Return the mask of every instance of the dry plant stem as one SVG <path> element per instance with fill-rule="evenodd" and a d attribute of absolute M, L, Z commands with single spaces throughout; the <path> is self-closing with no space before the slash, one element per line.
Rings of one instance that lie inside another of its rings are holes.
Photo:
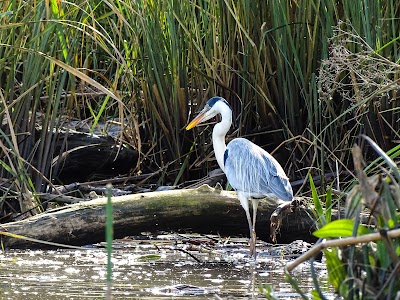
<path fill-rule="evenodd" d="M 286 265 L 285 272 L 290 272 L 299 265 L 309 259 L 315 256 L 322 250 L 328 248 L 335 247 L 339 247 L 364 243 L 381 240 L 383 237 L 381 233 L 373 233 L 371 234 L 364 235 L 357 237 L 350 237 L 325 241 L 316 245 L 307 252 L 296 259 L 292 262 Z M 395 238 L 400 237 L 400 229 L 388 230 L 386 236 L 389 238 Z"/>
<path fill-rule="evenodd" d="M 270 238 L 273 243 L 277 243 L 277 241 L 276 236 L 279 231 L 282 224 L 282 221 L 283 217 L 289 214 L 293 213 L 297 211 L 301 208 L 303 202 L 300 198 L 296 197 L 290 202 L 285 202 L 279 205 L 272 213 L 270 219 Z"/>
<path fill-rule="evenodd" d="M 400 272 L 400 264 L 399 262 L 394 266 L 393 271 L 389 277 L 387 279 L 385 283 L 381 288 L 379 294 L 375 293 L 376 297 L 375 299 L 380 299 L 380 295 L 382 294 L 386 287 L 386 286 L 392 282 L 394 276 L 398 276 L 398 275 Z"/>
<path fill-rule="evenodd" d="M 281 225 L 283 216 L 291 212 L 291 202 L 286 203 L 286 202 L 278 206 L 271 215 L 270 220 L 270 237 L 272 242 L 275 243 L 277 242 L 276 237 L 277 232 L 278 232 Z"/>

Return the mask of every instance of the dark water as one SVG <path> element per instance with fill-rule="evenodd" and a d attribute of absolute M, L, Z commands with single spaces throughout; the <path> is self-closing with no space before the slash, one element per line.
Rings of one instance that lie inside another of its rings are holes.
<path fill-rule="evenodd" d="M 184 243 L 164 237 L 165 239 L 150 241 L 121 241 L 115 244 L 116 249 L 113 253 L 113 271 L 112 294 L 115 299 L 235 299 L 265 299 L 264 295 L 260 294 L 259 288 L 266 284 L 272 285 L 278 299 L 298 299 L 299 297 L 284 278 L 283 267 L 289 260 L 272 254 L 263 244 L 258 247 L 259 255 L 256 264 L 248 258 L 248 250 L 245 244 L 229 241 L 210 247 L 202 242 Z M 103 248 L 94 248 L 86 250 L 7 251 L 0 255 L 0 299 L 104 299 L 107 287 L 106 281 L 107 257 Z M 303 263 L 294 273 L 304 291 L 311 292 L 312 284 L 308 265 Z M 316 263 L 320 280 L 324 285 L 326 274 L 323 265 Z"/>

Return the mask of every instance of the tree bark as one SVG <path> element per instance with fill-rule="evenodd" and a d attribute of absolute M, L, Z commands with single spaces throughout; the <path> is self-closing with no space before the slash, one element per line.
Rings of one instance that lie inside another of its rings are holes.
<path fill-rule="evenodd" d="M 248 226 L 244 211 L 241 207 L 235 192 L 223 191 L 205 186 L 195 189 L 177 190 L 145 193 L 113 197 L 114 238 L 121 238 L 131 235 L 138 235 L 142 232 L 172 231 L 204 233 L 236 236 L 238 235 L 249 236 Z M 46 212 L 21 221 L 3 224 L 1 230 L 31 238 L 71 245 L 86 245 L 100 242 L 105 240 L 106 208 L 107 198 L 99 198 L 93 200 L 82 202 Z M 301 210 L 284 218 L 277 238 L 278 242 L 290 242 L 297 239 L 311 240 L 310 230 L 314 223 L 307 212 Z M 283 202 L 271 199 L 260 201 L 257 217 L 257 237 L 268 242 L 270 236 L 269 227 L 271 213 Z M 43 245 L 20 239 L 3 236 L 2 241 L 5 248 L 33 248 L 42 247 Z"/>

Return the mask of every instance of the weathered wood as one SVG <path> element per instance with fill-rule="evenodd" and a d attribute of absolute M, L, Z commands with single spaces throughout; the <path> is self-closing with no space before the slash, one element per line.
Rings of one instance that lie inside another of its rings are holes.
<path fill-rule="evenodd" d="M 63 184 L 68 184 L 76 181 L 82 182 L 99 179 L 100 178 L 117 176 L 121 174 L 128 174 L 131 169 L 135 166 L 139 155 L 137 151 L 122 144 L 118 144 L 113 137 L 106 135 L 97 135 L 74 131 L 70 130 L 57 133 L 57 138 L 55 148 L 53 161 L 56 165 L 57 181 Z"/>
<path fill-rule="evenodd" d="M 189 231 L 201 233 L 217 233 L 230 236 L 239 235 L 248 236 L 248 227 L 244 211 L 236 197 L 236 193 L 214 189 L 206 186 L 197 189 L 177 190 L 145 193 L 115 197 L 112 199 L 114 216 L 114 235 L 116 239 L 131 235 L 137 235 L 144 231 Z M 72 245 L 84 245 L 104 241 L 106 198 L 97 199 L 71 205 L 64 208 L 50 211 L 25 220 L 2 225 L 2 230 L 36 239 Z M 282 219 L 281 234 L 277 236 L 278 242 L 287 242 L 302 238 L 309 241 L 310 235 L 310 229 L 314 223 L 306 212 L 299 212 Z M 269 240 L 269 223 L 270 215 L 281 202 L 274 200 L 262 200 L 259 205 L 257 225 L 257 231 L 258 237 L 264 240 Z M 3 246 L 10 248 L 40 247 L 40 244 L 34 244 L 28 241 L 6 237 L 2 237 Z"/>

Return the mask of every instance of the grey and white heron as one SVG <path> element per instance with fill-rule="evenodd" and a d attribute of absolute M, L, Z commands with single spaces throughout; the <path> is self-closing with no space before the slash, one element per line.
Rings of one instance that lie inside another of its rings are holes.
<path fill-rule="evenodd" d="M 202 111 L 187 125 L 186 129 L 190 130 L 198 124 L 212 118 L 218 114 L 222 117 L 221 122 L 217 123 L 214 127 L 212 135 L 212 141 L 216 159 L 220 167 L 224 172 L 231 186 L 237 191 L 237 195 L 242 207 L 245 211 L 248 222 L 250 233 L 250 256 L 256 259 L 256 237 L 255 226 L 258 203 L 260 199 L 270 196 L 276 197 L 285 201 L 291 201 L 293 198 L 293 192 L 288 178 L 278 161 L 267 152 L 260 147 L 246 139 L 242 138 L 235 138 L 226 145 L 225 142 L 225 137 L 232 124 L 232 109 L 226 100 L 221 97 L 214 97 L 209 99 Z M 249 209 L 249 200 L 251 200 L 253 211 L 253 219 L 251 220 Z"/>

